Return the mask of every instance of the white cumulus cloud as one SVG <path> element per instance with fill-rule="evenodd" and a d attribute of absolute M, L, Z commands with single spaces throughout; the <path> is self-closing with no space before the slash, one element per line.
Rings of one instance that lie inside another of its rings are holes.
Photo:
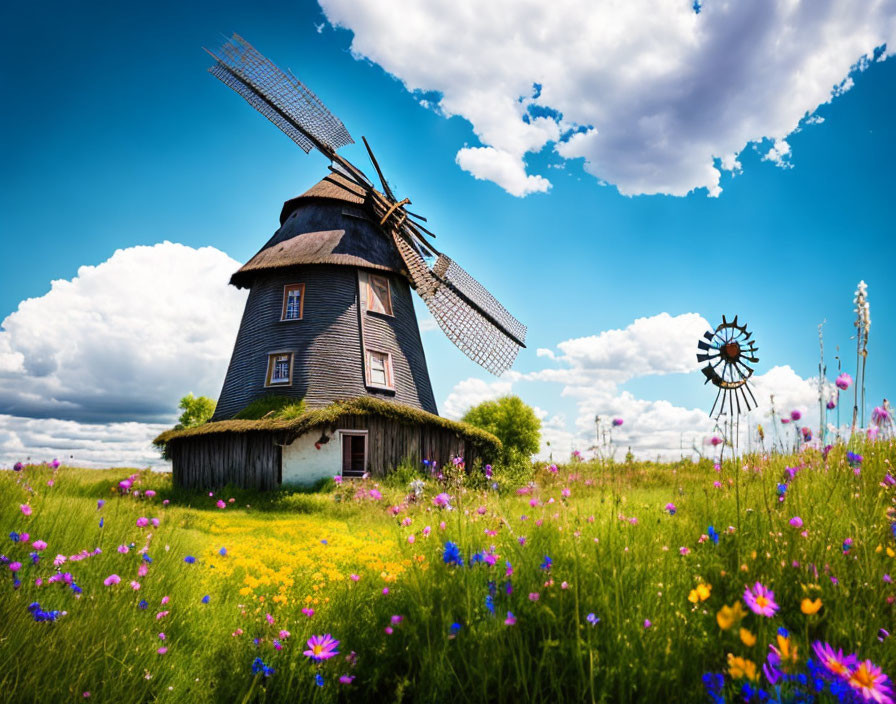
<path fill-rule="evenodd" d="M 247 294 L 226 284 L 240 264 L 212 246 L 197 249 L 169 242 L 118 250 L 109 259 L 95 266 L 82 266 L 73 279 L 53 281 L 47 294 L 23 301 L 0 325 L 0 413 L 10 416 L 48 418 L 98 423 L 136 421 L 167 422 L 173 419 L 179 397 L 188 392 L 218 397 Z"/>
<path fill-rule="evenodd" d="M 461 148 L 456 162 L 478 178 L 490 179 L 515 196 L 544 191 L 551 185 L 545 177 L 526 172 L 525 157 L 553 144 L 556 154 L 567 159 L 584 158 L 585 169 L 601 181 L 614 184 L 622 194 L 686 194 L 697 188 L 719 196 L 722 170 L 736 172 L 742 167 L 736 157 L 749 145 L 769 140 L 775 145 L 765 156 L 774 163 L 791 163 L 786 137 L 812 120 L 816 109 L 852 87 L 852 73 L 896 51 L 896 0 L 811 2 L 714 0 L 699 5 L 699 14 L 690 0 L 657 3 L 650 0 L 557 0 L 549 3 L 542 0 L 420 0 L 411 4 L 392 0 L 319 0 L 329 23 L 352 31 L 352 53 L 375 62 L 446 116 L 460 115 L 469 121 L 482 146 Z"/>
<path fill-rule="evenodd" d="M 475 378 L 468 378 L 457 383 L 452 390 L 441 407 L 443 417 L 458 419 L 464 415 L 466 411 L 482 402 L 496 399 L 509 394 L 512 390 L 512 381 L 501 379 L 493 381 L 487 381 Z"/>

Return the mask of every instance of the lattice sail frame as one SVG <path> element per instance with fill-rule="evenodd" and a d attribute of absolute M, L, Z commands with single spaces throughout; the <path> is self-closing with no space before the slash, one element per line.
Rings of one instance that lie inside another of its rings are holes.
<path fill-rule="evenodd" d="M 238 35 L 234 34 L 232 38 L 221 47 L 220 54 L 209 52 L 217 62 L 208 71 L 237 92 L 251 105 L 274 124 L 307 153 L 318 143 L 334 151 L 341 147 L 354 142 L 341 120 L 331 113 L 317 96 L 291 73 L 284 72 Z"/>
<path fill-rule="evenodd" d="M 747 412 L 756 407 L 757 403 L 748 382 L 755 370 L 748 365 L 758 363 L 757 348 L 750 332 L 745 325 L 739 325 L 737 316 L 730 322 L 723 316 L 722 323 L 713 330 L 706 332 L 698 343 L 698 351 L 696 356 L 698 363 L 709 362 L 700 370 L 706 378 L 704 383 L 713 383 L 719 390 L 710 413 L 711 417 L 719 407 L 719 417 L 727 411 L 731 415 Z"/>
<path fill-rule="evenodd" d="M 454 261 L 437 250 L 422 236 L 427 230 L 417 223 L 409 221 L 404 205 L 410 200 L 396 201 L 371 152 L 371 159 L 381 178 L 385 194 L 374 189 L 365 174 L 335 152 L 341 147 L 354 142 L 341 120 L 331 113 L 317 96 L 291 73 L 282 71 L 236 33 L 217 53 L 208 52 L 217 62 L 208 71 L 235 91 L 307 153 L 314 147 L 336 164 L 331 169 L 361 187 L 366 193 L 368 203 L 381 220 L 379 224 L 393 240 L 417 291 L 447 337 L 466 355 L 497 376 L 511 367 L 521 347 L 525 347 L 526 327 L 510 314 L 485 288 Z M 438 257 L 432 269 L 426 262 L 425 254 Z"/>

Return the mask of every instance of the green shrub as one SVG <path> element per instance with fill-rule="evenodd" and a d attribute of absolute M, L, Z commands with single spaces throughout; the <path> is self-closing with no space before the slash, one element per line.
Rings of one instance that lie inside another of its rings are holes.
<path fill-rule="evenodd" d="M 541 422 L 531 407 L 526 404 L 517 396 L 506 396 L 496 400 L 484 402 L 468 410 L 461 421 L 486 431 L 497 437 L 502 443 L 501 463 L 506 464 L 515 461 L 512 454 L 514 450 L 522 456 L 529 457 L 539 450 Z"/>

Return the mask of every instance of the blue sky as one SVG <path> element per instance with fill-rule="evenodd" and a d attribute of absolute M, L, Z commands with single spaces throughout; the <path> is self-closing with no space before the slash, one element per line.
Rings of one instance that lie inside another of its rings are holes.
<path fill-rule="evenodd" d="M 528 345 L 514 369 L 526 373 L 546 367 L 536 349 L 626 326 L 641 317 L 697 313 L 713 323 L 724 313 L 741 313 L 760 340 L 761 371 L 787 364 L 803 379 L 817 373 L 817 325 L 824 319 L 828 353 L 839 344 L 851 372 L 854 361 L 852 294 L 860 278 L 869 283 L 872 323 L 868 378 L 869 399 L 877 400 L 893 390 L 896 374 L 886 351 L 896 346 L 896 325 L 888 314 L 896 295 L 892 270 L 894 255 L 891 169 L 896 159 L 896 62 L 880 61 L 853 75 L 854 85 L 814 112 L 824 120 L 789 135 L 789 169 L 762 158 L 773 143 L 767 139 L 740 151 L 740 173 L 722 172 L 718 198 L 701 188 L 687 195 L 624 195 L 583 170 L 582 159 L 562 160 L 549 145 L 525 156 L 528 172 L 550 177 L 550 191 L 517 198 L 492 181 L 476 179 L 455 162 L 459 148 L 482 144 L 467 119 L 420 106 L 421 96 L 437 102 L 439 94 L 413 94 L 375 62 L 351 54 L 352 31 L 332 28 L 317 3 L 236 3 L 77 6 L 57 2 L 52 9 L 19 4 L 8 10 L 0 50 L 8 70 L 0 78 L 3 95 L 14 96 L 0 113 L 0 206 L 4 256 L 0 260 L 0 320 L 15 311 L 22 300 L 45 296 L 52 280 L 72 280 L 81 266 L 101 264 L 117 250 L 169 241 L 195 248 L 212 246 L 242 263 L 276 230 L 280 206 L 326 174 L 326 160 L 314 153 L 308 156 L 206 72 L 210 60 L 201 47 L 217 47 L 224 35 L 236 30 L 275 62 L 296 72 L 344 122 L 356 140 L 368 137 L 395 191 L 412 199 L 414 210 L 427 216 L 442 248 L 482 281 L 529 329 Z M 709 409 L 713 397 L 694 374 L 657 374 L 626 380 L 619 388 L 647 401 L 665 399 L 677 407 Z M 435 331 L 423 334 L 437 399 L 442 403 L 458 382 L 472 377 L 493 381 Z M 523 383 L 513 389 L 552 415 L 565 414 L 571 426 L 577 404 L 555 384 Z M 367 169 L 363 146 L 351 145 L 342 154 Z M 67 344 L 50 331 L 44 343 L 51 347 Z"/>

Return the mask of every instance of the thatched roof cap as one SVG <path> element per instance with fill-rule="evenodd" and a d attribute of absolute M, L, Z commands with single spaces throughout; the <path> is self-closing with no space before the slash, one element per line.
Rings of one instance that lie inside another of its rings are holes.
<path fill-rule="evenodd" d="M 287 202 L 281 215 L 281 227 L 259 252 L 232 276 L 230 283 L 240 288 L 251 286 L 252 280 L 258 273 L 300 265 L 340 265 L 382 270 L 403 274 L 405 268 L 392 241 L 381 229 L 366 206 L 363 191 L 343 177 L 332 173 L 302 195 Z"/>
<path fill-rule="evenodd" d="M 493 452 L 500 451 L 501 441 L 492 434 L 468 424 L 447 419 L 406 405 L 369 397 L 359 397 L 348 401 L 338 401 L 324 408 L 312 410 L 296 418 L 287 420 L 226 420 L 206 423 L 192 428 L 174 429 L 163 432 L 152 442 L 156 445 L 165 446 L 170 442 L 192 437 L 232 433 L 277 432 L 287 443 L 316 427 L 337 424 L 344 416 L 379 416 L 407 424 L 427 424 L 450 430 L 479 446 Z"/>
<path fill-rule="evenodd" d="M 280 224 L 284 224 L 289 215 L 307 199 L 319 199 L 339 201 L 356 205 L 363 205 L 365 201 L 365 192 L 358 186 L 339 174 L 332 173 L 302 194 L 285 202 L 280 215 Z"/>

